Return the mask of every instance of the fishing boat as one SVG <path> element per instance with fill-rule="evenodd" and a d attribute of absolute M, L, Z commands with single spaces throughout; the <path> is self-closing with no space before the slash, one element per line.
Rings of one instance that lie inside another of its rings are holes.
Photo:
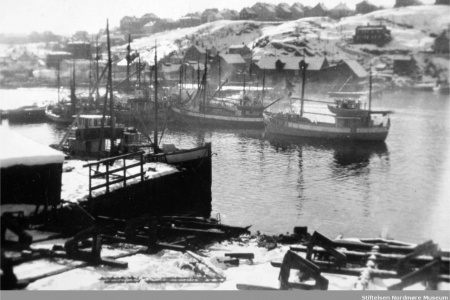
<path fill-rule="evenodd" d="M 144 110 L 139 113 L 145 116 L 139 120 L 149 120 L 153 123 L 154 129 L 153 140 L 147 132 L 145 132 L 147 142 L 145 142 L 140 132 L 136 131 L 125 131 L 123 141 L 123 147 L 119 147 L 125 152 L 134 152 L 146 148 L 146 152 L 143 158 L 148 162 L 161 162 L 185 168 L 195 168 L 206 175 L 207 181 L 211 181 L 211 159 L 212 155 L 211 148 L 211 143 L 207 143 L 199 147 L 188 149 L 180 149 L 171 144 L 164 144 L 160 148 L 160 143 L 165 130 L 163 130 L 160 138 L 158 130 L 159 120 L 161 111 L 165 112 L 161 118 L 166 118 L 165 104 L 160 106 L 158 95 L 158 71 L 157 48 L 155 44 L 154 81 L 154 95 L 153 108 L 159 108 L 161 109 Z M 151 97 L 147 94 L 146 99 Z"/>
<path fill-rule="evenodd" d="M 337 99 L 334 104 L 328 105 L 328 109 L 332 114 L 328 115 L 335 119 L 334 123 L 318 122 L 312 120 L 304 116 L 304 95 L 306 63 L 302 61 L 300 66 L 303 76 L 300 114 L 264 112 L 265 131 L 269 134 L 289 136 L 294 137 L 311 138 L 330 139 L 354 141 L 384 142 L 387 137 L 390 126 L 390 122 L 389 115 L 392 111 L 377 111 L 371 110 L 371 94 L 369 91 L 369 110 L 362 109 L 360 101 L 353 99 Z M 320 102 L 324 101 L 307 100 L 307 101 Z M 314 114 L 324 115 L 323 113 L 309 113 Z M 370 90 L 371 88 L 371 75 L 370 77 Z"/>
<path fill-rule="evenodd" d="M 73 69 L 73 75 L 70 88 L 71 92 L 70 96 L 70 100 L 64 99 L 60 99 L 60 84 L 59 67 L 58 69 L 58 78 L 57 82 L 58 102 L 54 104 L 49 104 L 45 109 L 45 116 L 51 121 L 62 124 L 71 124 L 73 120 L 73 116 L 76 115 L 77 103 L 77 99 L 75 93 L 75 83 L 74 81 L 75 69 Z"/>
<path fill-rule="evenodd" d="M 245 93 L 245 86 L 241 97 L 237 100 L 226 98 L 215 97 L 225 82 L 220 85 L 218 90 L 210 97 L 208 97 L 207 78 L 207 65 L 205 61 L 205 71 L 199 88 L 194 96 L 183 103 L 170 107 L 173 114 L 176 119 L 187 123 L 204 124 L 236 127 L 241 128 L 263 128 L 263 112 L 264 110 L 263 101 L 251 95 Z"/>

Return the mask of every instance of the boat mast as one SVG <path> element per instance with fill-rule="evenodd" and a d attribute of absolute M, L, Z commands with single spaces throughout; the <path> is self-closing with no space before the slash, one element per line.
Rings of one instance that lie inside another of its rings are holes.
<path fill-rule="evenodd" d="M 128 39 L 127 54 L 126 58 L 127 62 L 127 89 L 130 85 L 129 78 L 130 69 L 130 67 L 131 53 L 130 55 L 131 49 L 131 35 L 130 33 Z"/>
<path fill-rule="evenodd" d="M 262 93 L 262 97 L 261 101 L 262 105 L 264 103 L 265 93 L 265 67 L 263 70 L 263 80 Z"/>
<path fill-rule="evenodd" d="M 96 98 L 98 102 L 100 101 L 99 84 L 99 52 L 98 39 L 98 35 L 96 38 Z"/>
<path fill-rule="evenodd" d="M 206 48 L 205 55 L 205 68 L 204 79 L 205 77 L 204 87 L 203 104 L 204 109 L 206 106 L 206 96 L 207 80 L 207 62 L 208 52 Z"/>
<path fill-rule="evenodd" d="M 158 87 L 158 83 L 157 79 L 158 75 L 157 70 L 157 50 L 156 39 L 155 42 L 155 55 L 154 59 L 155 67 L 154 89 L 155 94 L 154 101 L 155 103 L 154 108 L 155 112 L 154 117 L 154 122 L 155 126 L 154 133 L 154 154 L 158 153 L 158 104 L 157 91 Z"/>
<path fill-rule="evenodd" d="M 57 71 L 57 88 L 58 100 L 58 104 L 60 101 L 60 61 L 58 62 Z"/>
<path fill-rule="evenodd" d="M 76 61 L 72 60 L 72 74 L 71 91 L 70 100 L 71 98 L 71 106 L 72 112 L 75 112 L 76 108 L 76 103 L 75 86 L 75 62 Z"/>
<path fill-rule="evenodd" d="M 180 76 L 179 81 L 179 98 L 181 102 L 182 99 L 182 72 L 184 67 L 185 69 L 185 65 L 184 60 L 183 58 L 183 62 L 181 66 L 180 67 L 179 78 Z"/>
<path fill-rule="evenodd" d="M 201 88 L 200 87 L 200 68 L 199 64 L 200 58 L 198 54 L 197 67 L 197 82 L 198 80 L 197 89 Z"/>
<path fill-rule="evenodd" d="M 218 68 L 219 66 L 219 99 L 221 96 L 221 58 L 219 54 L 218 56 L 219 64 Z"/>
<path fill-rule="evenodd" d="M 303 115 L 304 105 L 304 95 L 306 76 L 306 69 L 308 65 L 309 64 L 306 64 L 304 59 L 299 63 L 300 69 L 302 72 L 302 89 L 301 100 L 300 117 L 304 116 Z"/>
<path fill-rule="evenodd" d="M 108 78 L 110 105 L 111 130 L 111 139 L 110 152 L 110 156 L 113 156 L 115 153 L 115 128 L 114 107 L 113 94 L 112 73 L 112 60 L 111 55 L 109 29 L 109 23 L 107 19 L 107 36 L 108 58 Z"/>
<path fill-rule="evenodd" d="M 371 66 L 370 64 L 369 77 L 369 105 L 368 109 L 370 113 L 371 110 L 372 94 L 372 77 Z"/>

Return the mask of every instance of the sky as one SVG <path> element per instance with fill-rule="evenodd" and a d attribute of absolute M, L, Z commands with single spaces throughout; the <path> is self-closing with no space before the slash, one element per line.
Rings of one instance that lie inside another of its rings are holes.
<path fill-rule="evenodd" d="M 239 11 L 243 8 L 252 6 L 257 2 L 263 2 L 276 4 L 283 2 L 290 4 L 297 2 L 314 7 L 320 0 L 0 0 L 0 33 L 15 33 L 27 34 L 33 32 L 51 31 L 56 34 L 70 35 L 80 30 L 87 31 L 93 34 L 106 27 L 106 19 L 109 19 L 110 28 L 119 27 L 121 17 L 132 16 L 140 17 L 146 13 L 153 13 L 162 18 L 176 19 L 190 12 L 202 11 L 208 8 L 216 8 L 220 9 L 227 8 Z M 332 8 L 341 2 L 345 2 L 348 7 L 354 9 L 356 4 L 363 0 L 323 0 L 321 1 L 327 8 Z M 370 0 L 371 3 L 389 8 L 395 4 L 395 0 Z M 433 4 L 436 0 L 421 0 L 426 4 Z"/>

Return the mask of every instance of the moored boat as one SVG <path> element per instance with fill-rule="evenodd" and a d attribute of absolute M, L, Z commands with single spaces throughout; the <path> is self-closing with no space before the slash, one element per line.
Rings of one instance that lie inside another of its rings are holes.
<path fill-rule="evenodd" d="M 352 99 L 342 100 L 337 100 L 334 105 L 327 105 L 334 119 L 334 123 L 318 122 L 313 121 L 303 116 L 304 89 L 305 79 L 305 71 L 308 65 L 303 62 L 300 67 L 303 75 L 301 105 L 300 114 L 290 113 L 280 113 L 264 112 L 265 131 L 270 134 L 298 137 L 359 141 L 384 142 L 387 137 L 390 126 L 390 120 L 388 116 L 392 111 L 373 111 L 370 106 L 371 102 L 371 96 L 369 92 L 369 110 L 361 109 L 361 102 Z M 373 118 L 374 114 L 381 117 Z M 324 101 L 314 101 L 318 103 Z"/>
<path fill-rule="evenodd" d="M 208 98 L 207 93 L 207 70 L 205 66 L 205 72 L 203 76 L 201 84 L 195 95 L 187 103 L 172 106 L 171 109 L 175 118 L 186 123 L 203 124 L 223 126 L 229 126 L 243 128 L 263 128 L 263 117 L 262 115 L 264 110 L 263 101 L 244 93 L 238 100 L 228 99 L 213 96 Z M 218 90 L 220 91 L 221 85 Z"/>

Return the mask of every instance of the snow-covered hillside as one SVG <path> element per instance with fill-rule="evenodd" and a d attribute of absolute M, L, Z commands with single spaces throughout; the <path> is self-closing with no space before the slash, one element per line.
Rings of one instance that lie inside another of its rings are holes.
<path fill-rule="evenodd" d="M 281 23 L 249 21 L 220 21 L 204 24 L 197 27 L 185 28 L 153 34 L 148 37 L 136 40 L 132 44 L 132 49 L 140 52 L 143 59 L 152 64 L 154 57 L 153 49 L 156 41 L 160 58 L 174 51 L 183 51 L 196 42 L 207 47 L 214 45 L 218 51 L 226 50 L 230 45 L 243 43 L 252 48 L 255 56 L 263 56 L 282 55 L 291 56 L 305 48 L 315 55 L 340 58 L 355 55 L 360 48 L 375 49 L 377 45 L 370 45 L 356 46 L 355 51 L 343 51 L 334 45 L 338 42 L 350 39 L 354 34 L 356 26 L 368 24 L 385 24 L 391 31 L 393 39 L 389 44 L 377 49 L 384 50 L 391 50 L 398 49 L 410 51 L 413 53 L 429 49 L 433 43 L 434 37 L 450 26 L 450 7 L 442 5 L 424 5 L 381 10 L 368 14 L 349 17 L 338 21 L 328 18 L 306 18 Z M 115 51 L 122 52 L 126 51 L 126 46 L 120 46 Z"/>

